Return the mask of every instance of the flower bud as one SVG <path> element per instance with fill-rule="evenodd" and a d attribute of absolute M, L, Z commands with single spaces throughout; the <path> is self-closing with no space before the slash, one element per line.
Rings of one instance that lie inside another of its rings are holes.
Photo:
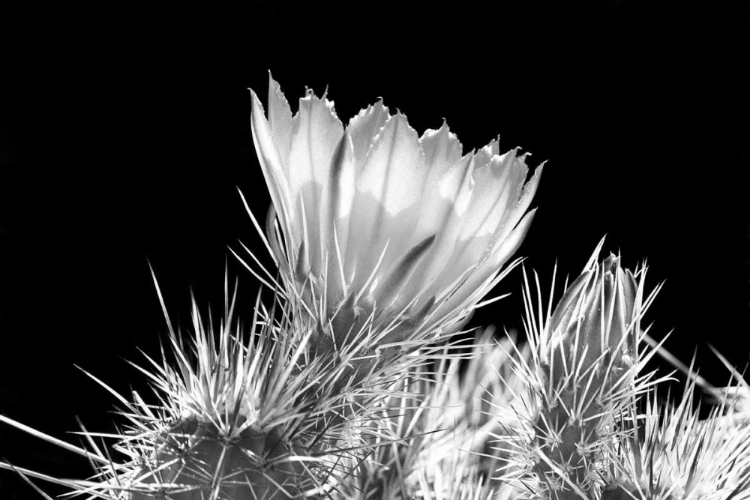
<path fill-rule="evenodd" d="M 631 366 L 636 342 L 638 306 L 638 288 L 633 272 L 620 268 L 620 257 L 611 254 L 598 266 L 592 260 L 582 274 L 568 288 L 552 314 L 549 327 L 553 355 L 551 376 L 557 380 L 569 374 L 572 369 L 579 369 L 582 375 L 589 370 L 596 372 L 615 370 L 619 372 Z"/>
<path fill-rule="evenodd" d="M 539 457 L 535 470 L 550 487 L 551 498 L 558 500 L 571 500 L 590 493 L 596 486 L 596 472 L 592 467 L 601 460 L 611 433 L 615 431 L 611 419 L 635 396 L 636 354 L 638 323 L 642 310 L 640 288 L 633 273 L 620 267 L 620 257 L 611 255 L 598 264 L 598 248 L 581 275 L 569 286 L 543 329 L 540 340 L 539 375 L 539 413 L 534 424 Z"/>

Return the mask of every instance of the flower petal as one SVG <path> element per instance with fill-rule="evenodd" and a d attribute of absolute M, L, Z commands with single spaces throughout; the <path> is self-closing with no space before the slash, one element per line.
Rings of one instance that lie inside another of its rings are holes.
<path fill-rule="evenodd" d="M 461 156 L 462 148 L 460 143 L 454 135 L 449 132 L 448 127 L 444 125 L 439 131 L 428 130 L 421 139 L 426 162 L 427 177 L 419 204 L 420 210 L 419 219 L 414 230 L 413 239 L 418 240 L 432 234 L 436 234 L 436 241 L 431 252 L 431 257 L 421 264 L 415 272 L 407 286 L 406 294 L 416 294 L 424 291 L 425 286 L 436 274 L 444 269 L 445 262 L 453 251 L 455 239 L 461 227 L 457 200 L 462 189 L 470 180 L 471 155 Z"/>
<path fill-rule="evenodd" d="M 459 232 L 455 239 L 455 245 L 450 257 L 451 265 L 434 285 L 439 288 L 444 288 L 454 282 L 465 270 L 477 265 L 482 258 L 486 256 L 497 241 L 493 239 L 504 218 L 509 217 L 509 211 L 516 202 L 527 173 L 526 167 L 515 161 L 515 149 L 502 156 L 494 156 L 486 166 L 473 172 L 471 190 L 471 200 L 462 219 Z"/>
<path fill-rule="evenodd" d="M 308 242 L 307 248 L 310 253 L 310 263 L 314 272 L 320 273 L 324 267 L 323 258 L 323 247 L 329 242 L 320 240 L 321 231 L 320 226 L 328 223 L 321 220 L 321 199 L 323 187 L 329 180 L 331 162 L 337 146 L 343 134 L 343 126 L 333 110 L 333 103 L 324 97 L 320 99 L 310 92 L 305 98 L 300 99 L 299 111 L 293 120 L 292 141 L 289 159 L 289 184 L 291 193 L 297 193 L 297 197 L 294 201 L 298 216 L 302 218 L 303 209 L 307 228 L 307 235 L 299 235 Z"/>
<path fill-rule="evenodd" d="M 468 299 L 474 295 L 478 299 L 489 292 L 487 285 L 506 262 L 516 251 L 523 241 L 534 217 L 536 209 L 527 213 L 508 237 L 500 244 L 498 249 L 486 260 L 482 263 L 470 274 L 462 285 L 442 307 L 446 312 L 451 312 L 462 304 L 476 302 Z"/>
<path fill-rule="evenodd" d="M 420 140 L 425 159 L 425 181 L 420 202 L 420 215 L 418 224 L 419 236 L 436 233 L 443 229 L 446 219 L 454 205 L 468 168 L 468 161 L 462 162 L 462 146 L 455 136 L 449 132 L 448 127 L 444 124 L 438 131 L 428 130 Z"/>
<path fill-rule="evenodd" d="M 254 144 L 258 155 L 259 162 L 268 186 L 272 201 L 277 210 L 281 226 L 287 236 L 287 252 L 290 258 L 293 258 L 296 248 L 289 239 L 295 234 L 295 219 L 290 198 L 290 193 L 288 180 L 276 146 L 270 126 L 266 118 L 263 107 L 255 93 L 251 89 L 251 127 Z"/>
<path fill-rule="evenodd" d="M 499 144 L 499 138 L 492 141 L 488 144 L 475 153 L 475 168 L 478 169 L 484 168 L 490 161 L 494 157 L 500 155 Z"/>
<path fill-rule="evenodd" d="M 354 198 L 355 174 L 355 162 L 352 141 L 346 129 L 332 158 L 329 180 L 323 188 L 321 208 L 321 229 L 323 233 L 320 240 L 327 245 L 322 250 L 327 263 L 327 277 L 326 281 L 328 302 L 334 308 L 347 294 L 347 288 L 344 265 L 348 237 L 351 206 Z"/>
<path fill-rule="evenodd" d="M 382 100 L 377 103 L 365 109 L 360 111 L 358 115 L 351 119 L 347 128 L 352 139 L 354 155 L 360 167 L 363 163 L 378 134 L 381 130 L 389 116 L 388 108 L 384 106 Z"/>
<path fill-rule="evenodd" d="M 525 180 L 527 172 L 525 165 L 519 165 L 516 161 L 516 150 L 512 150 L 502 156 L 494 156 L 485 167 L 474 170 L 473 179 L 475 183 L 470 204 L 467 210 L 466 223 L 459 239 L 464 240 L 482 238 L 489 238 L 496 228 L 499 221 L 515 203 Z"/>
<path fill-rule="evenodd" d="M 280 86 L 271 76 L 269 71 L 268 114 L 268 119 L 270 126 L 271 132 L 278 150 L 280 159 L 287 175 L 288 173 L 287 169 L 291 146 L 292 128 L 292 115 L 290 106 L 284 95 L 281 91 Z"/>
<path fill-rule="evenodd" d="M 390 272 L 388 276 L 380 286 L 378 292 L 378 306 L 385 309 L 390 307 L 392 302 L 399 294 L 404 285 L 408 280 L 421 259 L 423 258 L 435 241 L 435 236 L 431 235 L 423 240 L 413 247 L 400 259 L 398 263 Z M 407 296 L 404 302 L 409 302 L 413 297 Z"/>
<path fill-rule="evenodd" d="M 439 130 L 427 130 L 420 139 L 420 144 L 425 157 L 425 162 L 426 174 L 428 178 L 427 186 L 432 188 L 447 171 L 461 159 L 462 153 L 462 146 L 455 135 L 451 133 L 448 126 L 444 123 Z"/>
<path fill-rule="evenodd" d="M 416 133 L 408 124 L 404 116 L 397 114 L 389 118 L 376 138 L 357 176 L 356 183 L 356 204 L 352 209 L 346 255 L 347 276 L 352 276 L 356 267 L 357 275 L 353 278 L 358 287 L 363 284 L 374 269 L 381 252 L 388 242 L 388 249 L 383 262 L 393 262 L 409 248 L 413 228 L 416 223 L 420 198 L 424 181 L 424 160 Z"/>
<path fill-rule="evenodd" d="M 487 243 L 485 254 L 482 259 L 486 256 L 495 251 L 496 246 L 505 240 L 526 212 L 536 192 L 543 169 L 543 164 L 536 168 L 530 180 L 524 184 L 521 193 L 515 192 L 510 201 L 516 200 L 515 204 L 511 207 L 509 203 L 504 210 L 505 213 L 489 241 Z M 522 156 L 523 167 L 526 168 Z"/>

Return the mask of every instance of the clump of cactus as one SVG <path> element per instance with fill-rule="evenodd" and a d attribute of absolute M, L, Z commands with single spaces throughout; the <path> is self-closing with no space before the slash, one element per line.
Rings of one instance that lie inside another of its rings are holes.
<path fill-rule="evenodd" d="M 531 225 L 534 210 L 528 211 L 541 176 L 541 166 L 527 179 L 526 157 L 514 150 L 501 154 L 497 140 L 468 155 L 446 125 L 418 136 L 400 112 L 392 116 L 381 101 L 361 112 L 344 127 L 326 96 L 305 95 L 294 115 L 277 82 L 269 80 L 268 111 L 252 93 L 252 133 L 272 202 L 263 230 L 252 212 L 250 216 L 277 267 L 266 271 L 253 254 L 235 253 L 261 284 L 253 311 L 236 310 L 236 286 L 225 285 L 225 308 L 220 322 L 206 321 L 194 302 L 191 330 L 175 331 L 163 303 L 170 347 L 136 367 L 153 385 L 159 404 L 148 404 L 136 393 L 127 398 L 112 391 L 121 408 L 120 431 L 106 447 L 90 432 L 86 449 L 58 440 L 1 415 L 1 421 L 91 460 L 96 472 L 89 479 L 59 479 L 4 462 L 0 466 L 21 475 L 43 497 L 49 498 L 37 480 L 61 483 L 75 495 L 106 499 L 241 500 L 303 498 L 342 500 L 547 500 L 740 500 L 750 498 L 750 420 L 746 384 L 735 370 L 733 387 L 713 388 L 688 367 L 688 383 L 678 403 L 660 399 L 659 389 L 666 377 L 646 370 L 647 361 L 664 350 L 641 325 L 657 290 L 648 291 L 645 266 L 633 271 L 623 268 L 619 256 L 601 257 L 603 241 L 558 301 L 543 298 L 538 276 L 524 271 L 525 337 L 496 335 L 492 327 L 474 336 L 462 330 L 475 309 L 492 300 L 485 296 L 519 261 L 509 262 Z M 714 399 L 706 419 L 694 405 L 697 384 Z"/>

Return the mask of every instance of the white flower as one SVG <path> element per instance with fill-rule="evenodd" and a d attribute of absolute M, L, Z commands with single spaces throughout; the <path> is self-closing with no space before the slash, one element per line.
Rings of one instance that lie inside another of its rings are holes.
<path fill-rule="evenodd" d="M 270 78 L 267 117 L 257 95 L 252 91 L 252 134 L 284 240 L 276 233 L 272 212 L 268 223 L 269 239 L 288 288 L 301 299 L 314 319 L 340 343 L 362 332 L 379 332 L 378 341 L 395 342 L 458 330 L 480 300 L 502 277 L 501 269 L 522 242 L 535 212 L 526 212 L 536 191 L 542 168 L 538 168 L 528 182 L 525 158 L 514 149 L 500 156 L 497 140 L 476 152 L 462 155 L 462 146 L 445 124 L 438 130 L 428 130 L 420 138 L 401 113 L 391 114 L 381 101 L 368 107 L 343 126 L 326 95 L 320 98 L 308 91 L 294 116 L 278 84 Z"/>

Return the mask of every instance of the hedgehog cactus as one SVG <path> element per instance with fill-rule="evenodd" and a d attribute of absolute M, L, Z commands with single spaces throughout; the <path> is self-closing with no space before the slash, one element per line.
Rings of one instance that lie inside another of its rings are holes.
<path fill-rule="evenodd" d="M 301 492 L 300 484 L 304 478 L 304 469 L 294 462 L 282 459 L 295 455 L 293 446 L 285 442 L 284 438 L 276 433 L 250 427 L 242 429 L 244 421 L 238 422 L 237 429 L 226 430 L 208 421 L 196 417 L 181 419 L 162 434 L 155 436 L 155 441 L 161 444 L 153 458 L 154 466 L 144 467 L 140 486 L 131 485 L 132 500 L 143 500 L 154 497 L 158 492 L 166 493 L 174 500 L 198 500 L 206 498 L 280 498 Z"/>
<path fill-rule="evenodd" d="M 624 492 L 630 497 L 664 500 L 717 500 L 735 498 L 748 498 L 750 494 L 750 471 L 748 460 L 750 449 L 750 436 L 746 429 L 736 428 L 733 419 L 722 418 L 727 412 L 732 413 L 738 410 L 727 399 L 712 409 L 708 418 L 701 419 L 698 410 L 692 407 L 696 380 L 691 380 L 686 386 L 679 403 L 660 402 L 653 393 L 648 394 L 645 411 L 636 420 L 631 416 L 632 434 L 623 440 L 609 483 L 613 487 L 601 497 L 605 500 L 614 499 L 617 494 Z"/>
<path fill-rule="evenodd" d="M 341 427 L 321 428 L 318 413 L 339 411 L 347 404 L 340 399 L 344 391 L 334 389 L 331 377 L 337 370 L 323 359 L 308 361 L 299 345 L 305 337 L 288 333 L 283 322 L 277 326 L 257 308 L 251 338 L 246 340 L 242 326 L 233 321 L 233 300 L 227 304 L 224 323 L 217 330 L 202 322 L 200 313 L 194 303 L 192 340 L 186 344 L 181 333 L 169 330 L 174 359 L 173 363 L 150 360 L 151 370 L 147 371 L 163 404 L 161 414 L 155 414 L 143 402 L 126 403 L 132 427 L 115 447 L 131 458 L 130 464 L 102 470 L 111 479 L 100 485 L 102 492 L 111 494 L 116 491 L 115 484 L 124 484 L 131 500 L 142 500 L 166 495 L 175 500 L 260 498 L 269 500 L 294 496 L 316 489 L 316 473 L 324 473 L 318 459 Z"/>
<path fill-rule="evenodd" d="M 501 155 L 497 141 L 466 155 L 446 125 L 419 138 L 402 114 L 391 115 L 381 103 L 368 107 L 343 127 L 326 96 L 306 95 L 295 116 L 276 82 L 269 80 L 268 115 L 252 93 L 252 133 L 273 204 L 268 214 L 265 235 L 250 214 L 277 266 L 279 281 L 238 257 L 273 294 L 270 310 L 258 298 L 247 325 L 241 324 L 227 283 L 222 323 L 204 322 L 195 303 L 191 332 L 174 331 L 165 308 L 171 351 L 137 369 L 153 383 L 157 404 L 148 404 L 135 392 L 130 399 L 115 393 L 127 423 L 106 449 L 86 430 L 87 450 L 56 439 L 0 414 L 1 421 L 89 459 L 98 471 L 90 480 L 59 479 L 1 462 L 0 467 L 17 472 L 47 499 L 31 478 L 69 486 L 73 493 L 111 500 L 278 500 L 286 498 L 349 500 L 750 500 L 750 387 L 734 369 L 732 385 L 715 389 L 686 367 L 690 381 L 679 404 L 660 403 L 653 389 L 666 379 L 644 372 L 645 363 L 661 349 L 640 325 L 656 291 L 644 297 L 645 267 L 631 273 L 614 254 L 599 261 L 603 240 L 583 270 L 555 304 L 533 296 L 525 273 L 526 345 L 511 335 L 495 340 L 491 328 L 470 345 L 462 344 L 458 332 L 494 285 L 515 265 L 508 262 L 528 231 L 534 211 L 527 211 L 537 188 L 541 167 L 528 180 L 525 158 L 511 151 Z M 706 420 L 692 407 L 697 384 L 712 396 L 716 405 Z"/>
<path fill-rule="evenodd" d="M 598 249 L 582 274 L 569 286 L 552 315 L 543 334 L 545 343 L 542 347 L 540 365 L 541 405 L 535 426 L 541 458 L 537 471 L 549 485 L 554 498 L 573 499 L 592 489 L 592 465 L 601 459 L 603 440 L 609 439 L 615 416 L 621 412 L 635 392 L 633 359 L 637 341 L 639 317 L 642 306 L 638 286 L 632 273 L 620 267 L 619 258 L 611 255 L 600 264 L 595 261 Z"/>

